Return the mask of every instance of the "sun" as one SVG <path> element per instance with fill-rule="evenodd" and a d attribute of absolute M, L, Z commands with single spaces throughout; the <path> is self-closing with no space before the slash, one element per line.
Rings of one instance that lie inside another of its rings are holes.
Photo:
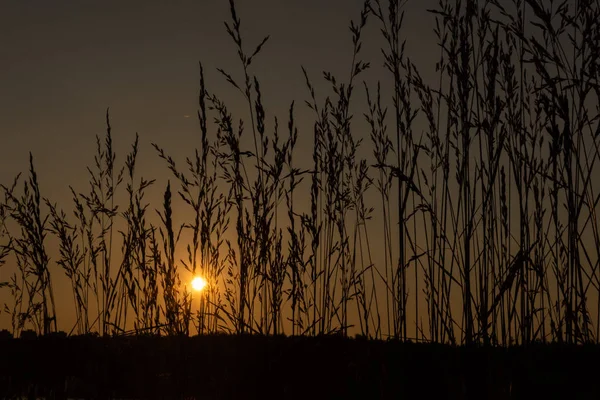
<path fill-rule="evenodd" d="M 195 291 L 201 291 L 206 287 L 207 283 L 205 279 L 199 276 L 198 276 L 194 278 L 191 283 L 192 287 Z"/>

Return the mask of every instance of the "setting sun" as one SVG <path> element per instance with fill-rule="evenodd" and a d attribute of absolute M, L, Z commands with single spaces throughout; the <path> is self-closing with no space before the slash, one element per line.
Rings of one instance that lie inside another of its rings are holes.
<path fill-rule="evenodd" d="M 201 277 L 195 277 L 192 281 L 192 288 L 196 291 L 201 291 L 206 287 L 207 283 L 205 279 Z"/>

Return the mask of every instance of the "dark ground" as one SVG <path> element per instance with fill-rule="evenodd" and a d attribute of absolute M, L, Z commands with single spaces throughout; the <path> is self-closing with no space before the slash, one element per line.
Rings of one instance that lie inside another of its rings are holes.
<path fill-rule="evenodd" d="M 333 337 L 287 337 L 233 336 L 222 335 L 197 337 L 132 337 L 110 338 L 84 337 L 50 337 L 23 339 L 0 339 L 0 398 L 11 398 L 28 393 L 50 398 L 115 398 L 276 399 L 431 399 L 600 399 L 600 346 L 533 345 L 528 347 L 496 348 L 471 348 L 437 345 L 374 341 Z"/>

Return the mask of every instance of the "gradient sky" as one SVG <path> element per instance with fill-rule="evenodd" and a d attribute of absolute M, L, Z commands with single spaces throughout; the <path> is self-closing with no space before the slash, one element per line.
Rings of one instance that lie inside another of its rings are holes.
<path fill-rule="evenodd" d="M 246 118 L 246 107 L 239 93 L 233 90 L 215 69 L 220 66 L 239 79 L 241 71 L 235 48 L 222 23 L 230 20 L 228 0 L 118 1 L 0 0 L 0 183 L 8 186 L 18 172 L 27 173 L 29 151 L 33 153 L 43 196 L 60 205 L 70 216 L 72 207 L 69 184 L 78 192 L 88 191 L 87 166 L 92 166 L 95 153 L 95 135 L 105 135 L 105 111 L 109 106 L 117 161 L 121 166 L 137 131 L 141 137 L 138 169 L 144 177 L 158 180 L 148 197 L 152 208 L 159 208 L 166 181 L 173 178 L 150 144 L 157 143 L 182 164 L 199 143 L 197 105 L 199 60 L 204 64 L 208 90 L 226 101 L 235 118 Z M 265 36 L 271 34 L 271 39 L 253 65 L 253 71 L 260 79 L 268 121 L 272 122 L 274 114 L 279 117 L 282 128 L 286 126 L 289 103 L 296 100 L 300 136 L 297 153 L 312 150 L 312 114 L 304 104 L 308 95 L 301 69 L 302 64 L 308 70 L 321 100 L 332 92 L 320 73 L 327 69 L 346 81 L 351 60 L 351 35 L 348 28 L 351 19 L 358 20 L 363 0 L 239 0 L 237 6 L 248 52 Z M 436 7 L 437 0 L 409 2 L 404 30 L 410 53 L 425 79 L 439 53 L 432 34 L 435 19 L 424 10 Z M 364 33 L 364 59 L 374 66 L 363 78 L 372 86 L 380 79 L 386 85 L 386 76 L 380 51 L 381 41 L 378 22 L 373 18 Z M 364 98 L 360 84 L 355 120 L 363 124 Z M 63 276 L 54 285 L 60 291 L 60 282 L 68 283 Z M 0 293 L 0 305 L 6 301 L 6 293 Z M 58 303 L 72 301 L 59 295 Z M 368 143 L 365 147 L 366 156 L 372 153 Z M 7 279 L 7 268 L 0 272 Z"/>
<path fill-rule="evenodd" d="M 137 131 L 141 137 L 136 182 L 141 176 L 158 181 L 147 193 L 151 216 L 162 204 L 162 195 L 171 173 L 150 144 L 157 143 L 181 165 L 201 142 L 196 114 L 199 85 L 199 60 L 204 64 L 207 89 L 225 101 L 236 122 L 241 118 L 249 125 L 247 103 L 216 70 L 219 66 L 241 81 L 242 72 L 235 47 L 222 22 L 230 20 L 228 0 L 135 0 L 80 1 L 54 0 L 0 0 L 0 184 L 9 185 L 19 172 L 27 173 L 29 151 L 33 153 L 43 196 L 58 204 L 72 217 L 71 185 L 77 193 L 87 193 L 89 184 L 86 167 L 94 164 L 96 135 L 105 136 L 105 110 L 110 107 L 112 131 L 118 166 L 122 166 Z M 341 83 L 347 81 L 351 64 L 352 46 L 349 22 L 359 18 L 363 0 L 237 0 L 237 7 L 246 51 L 250 53 L 265 35 L 272 35 L 261 55 L 253 61 L 250 73 L 259 77 L 266 112 L 267 132 L 273 134 L 273 117 L 278 115 L 283 138 L 287 137 L 288 107 L 295 100 L 299 139 L 295 153 L 297 162 L 311 162 L 314 117 L 303 101 L 309 98 L 301 66 L 309 72 L 321 105 L 325 96 L 336 97 L 322 77 L 322 70 L 333 72 Z M 440 51 L 434 37 L 435 18 L 425 10 L 437 8 L 438 0 L 408 0 L 403 31 L 408 53 L 426 83 L 437 85 L 437 76 L 433 75 Z M 380 50 L 382 43 L 379 21 L 372 17 L 364 32 L 362 59 L 371 62 L 372 68 L 361 76 L 374 91 L 378 80 L 382 83 L 384 104 L 391 108 L 390 83 Z M 73 309 L 68 280 L 56 265 L 56 238 L 49 237 L 47 243 L 52 261 L 50 265 L 57 303 L 58 319 L 63 320 L 65 308 Z M 354 136 L 366 140 L 358 156 L 372 158 L 372 147 L 363 115 L 366 105 L 362 82 L 356 82 L 355 98 L 351 107 Z M 190 210 L 174 204 L 175 226 L 179 225 Z M 8 266 L 0 268 L 0 281 L 6 281 L 12 270 Z M 8 300 L 9 290 L 0 290 L 0 308 Z M 428 128 L 421 123 L 415 123 L 415 135 Z M 0 329 L 6 326 L 8 316 L 0 314 Z M 180 243 L 179 258 L 185 255 L 185 243 Z M 59 323 L 59 328 L 69 330 L 72 325 Z M 519 214 L 511 211 L 511 221 Z M 415 95 L 415 108 L 420 104 Z"/>

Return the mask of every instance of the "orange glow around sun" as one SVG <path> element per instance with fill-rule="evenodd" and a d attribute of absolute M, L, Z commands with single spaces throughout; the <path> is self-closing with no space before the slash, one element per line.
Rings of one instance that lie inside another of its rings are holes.
<path fill-rule="evenodd" d="M 194 278 L 191 283 L 192 284 L 192 288 L 196 291 L 201 291 L 206 287 L 207 283 L 205 279 L 199 276 L 198 276 Z"/>

